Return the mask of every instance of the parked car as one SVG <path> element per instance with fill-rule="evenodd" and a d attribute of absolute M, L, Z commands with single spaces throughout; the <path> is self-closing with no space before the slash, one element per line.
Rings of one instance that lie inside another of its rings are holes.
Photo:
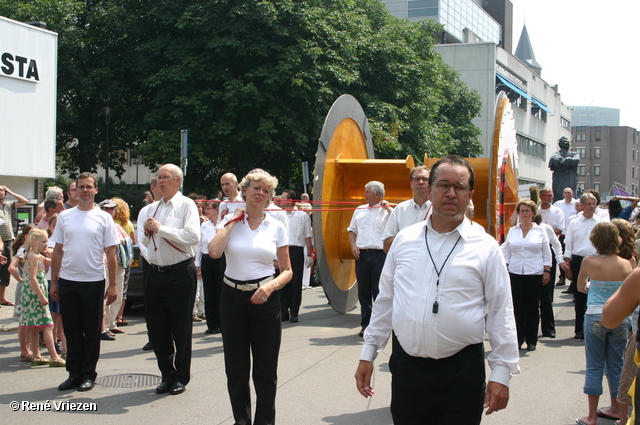
<path fill-rule="evenodd" d="M 127 298 L 125 306 L 125 309 L 129 309 L 136 304 L 144 304 L 144 294 L 143 296 L 144 285 L 142 267 L 140 260 L 140 253 L 138 245 L 134 245 L 134 260 L 131 266 L 127 294 Z"/>

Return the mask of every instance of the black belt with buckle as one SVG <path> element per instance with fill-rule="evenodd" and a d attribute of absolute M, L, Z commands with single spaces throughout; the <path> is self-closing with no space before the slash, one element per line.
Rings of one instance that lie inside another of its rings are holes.
<path fill-rule="evenodd" d="M 241 281 L 234 279 L 230 278 L 225 275 L 223 281 L 233 288 L 243 291 L 252 291 L 258 289 L 259 286 L 273 279 L 274 277 L 273 275 L 258 279 L 245 281 Z"/>
<path fill-rule="evenodd" d="M 160 272 L 166 272 L 186 267 L 194 262 L 194 260 L 192 257 L 188 259 L 181 262 L 170 265 L 164 266 L 157 265 L 153 264 L 149 264 L 150 266 Z"/>

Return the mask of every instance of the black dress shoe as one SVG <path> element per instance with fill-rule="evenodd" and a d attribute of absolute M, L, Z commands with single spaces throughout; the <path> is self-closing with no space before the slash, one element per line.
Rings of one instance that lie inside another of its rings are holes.
<path fill-rule="evenodd" d="M 298 316 L 296 316 L 292 315 L 290 319 L 290 322 L 293 323 L 298 323 Z"/>
<path fill-rule="evenodd" d="M 88 379 L 84 379 L 77 388 L 78 391 L 89 391 L 93 389 L 95 384 L 94 380 Z"/>
<path fill-rule="evenodd" d="M 583 332 L 579 332 L 575 334 L 574 339 L 578 340 L 582 340 L 584 339 L 584 335 Z"/>
<path fill-rule="evenodd" d="M 171 395 L 175 395 L 183 393 L 185 390 L 185 385 L 181 383 L 176 381 L 171 385 L 170 392 Z"/>
<path fill-rule="evenodd" d="M 536 349 L 536 344 L 527 344 L 527 351 L 535 351 Z"/>
<path fill-rule="evenodd" d="M 65 381 L 58 386 L 58 389 L 62 391 L 68 390 L 76 388 L 80 384 L 81 380 L 76 378 L 72 378 L 70 377 Z"/>
<path fill-rule="evenodd" d="M 363 337 L 365 329 L 364 327 L 362 328 L 361 329 L 361 330 L 358 335 L 359 337 Z"/>
<path fill-rule="evenodd" d="M 115 336 L 106 331 L 105 331 L 101 333 L 100 338 L 101 340 L 108 341 L 113 341 L 117 338 Z"/>
<path fill-rule="evenodd" d="M 221 328 L 219 327 L 217 327 L 213 329 L 213 334 L 220 334 L 221 332 Z"/>
<path fill-rule="evenodd" d="M 156 393 L 160 394 L 167 393 L 170 391 L 171 387 L 172 384 L 169 382 L 163 381 L 157 386 L 156 391 Z"/>
<path fill-rule="evenodd" d="M 547 332 L 542 334 L 544 335 L 542 336 L 552 338 L 556 338 L 556 333 L 554 332 Z"/>
<path fill-rule="evenodd" d="M 149 351 L 153 349 L 151 342 L 147 342 L 143 347 L 142 350 L 147 351 Z"/>

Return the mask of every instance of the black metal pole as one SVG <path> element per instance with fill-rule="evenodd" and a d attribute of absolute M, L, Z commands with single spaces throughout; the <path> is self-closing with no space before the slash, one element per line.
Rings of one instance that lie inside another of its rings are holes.
<path fill-rule="evenodd" d="M 105 197 L 108 198 L 109 190 L 109 159 L 110 154 L 109 149 L 109 135 L 110 119 L 111 107 L 104 107 L 104 111 L 106 130 L 105 158 Z"/>

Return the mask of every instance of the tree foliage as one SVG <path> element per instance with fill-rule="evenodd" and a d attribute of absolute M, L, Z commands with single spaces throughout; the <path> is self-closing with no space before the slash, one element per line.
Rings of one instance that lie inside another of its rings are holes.
<path fill-rule="evenodd" d="M 102 110 L 105 105 L 114 108 L 111 124 L 111 146 L 120 153 L 111 164 L 120 173 L 124 149 L 136 149 L 150 165 L 179 161 L 180 129 L 190 129 L 190 161 L 186 180 L 187 190 L 211 191 L 222 173 L 230 170 L 240 175 L 255 167 L 269 169 L 287 186 L 299 174 L 300 160 L 313 163 L 319 135 L 329 107 L 341 94 L 350 93 L 360 101 L 370 122 L 377 158 L 401 158 L 411 153 L 419 161 L 426 152 L 433 157 L 451 153 L 474 157 L 481 153 L 478 128 L 470 124 L 480 107 L 477 94 L 471 93 L 433 50 L 434 38 L 442 27 L 430 20 L 415 24 L 392 16 L 378 0 L 112 0 L 74 1 L 34 0 L 30 2 L 7 0 L 0 7 L 0 14 L 19 20 L 45 20 L 60 36 L 59 65 L 58 151 L 61 169 L 70 173 L 93 169 L 104 160 L 105 125 Z"/>

